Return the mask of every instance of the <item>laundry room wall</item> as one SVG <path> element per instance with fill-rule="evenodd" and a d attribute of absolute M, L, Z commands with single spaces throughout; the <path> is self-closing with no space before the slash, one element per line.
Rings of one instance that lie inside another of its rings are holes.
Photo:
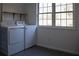
<path fill-rule="evenodd" d="M 24 5 L 23 3 L 2 3 L 2 20 L 5 21 L 12 21 L 10 20 L 15 21 L 21 20 L 25 21 L 26 16 L 25 12 L 24 8 L 25 10 Z M 25 17 L 25 18 L 24 19 L 24 17 Z"/>
<path fill-rule="evenodd" d="M 26 16 L 27 22 L 26 20 L 27 24 L 36 25 L 36 21 L 37 17 L 35 16 L 37 16 L 36 11 L 36 3 L 26 3 L 25 6 L 25 8 L 27 16 L 27 18 Z"/>
<path fill-rule="evenodd" d="M 48 48 L 59 50 L 72 53 L 77 54 L 79 54 L 79 3 L 77 3 L 73 6 L 75 6 L 74 9 L 74 21 L 75 25 L 74 23 L 75 27 L 71 29 L 54 28 L 52 27 L 38 27 L 38 35 L 37 33 L 38 36 L 37 45 L 42 46 Z"/>

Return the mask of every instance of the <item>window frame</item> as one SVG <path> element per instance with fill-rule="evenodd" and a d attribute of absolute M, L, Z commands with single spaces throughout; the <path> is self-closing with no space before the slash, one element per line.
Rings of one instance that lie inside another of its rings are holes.
<path fill-rule="evenodd" d="M 52 24 L 51 26 L 49 25 L 39 25 L 39 14 L 52 14 L 52 12 L 49 12 L 39 13 L 39 3 L 38 5 L 38 26 L 41 27 L 52 27 Z M 43 7 L 42 7 L 40 8 L 45 8 Z M 49 5 L 49 7 L 50 7 L 50 6 Z M 51 5 L 51 7 L 52 7 L 52 6 Z M 53 17 L 52 16 L 52 18 L 53 18 Z M 52 19 L 51 18 L 51 20 L 52 20 Z"/>
<path fill-rule="evenodd" d="M 56 5 L 55 3 L 55 10 L 56 8 L 56 7 L 60 7 L 60 11 L 56 12 L 56 9 L 55 12 L 55 16 L 56 18 L 56 14 L 60 14 L 60 20 L 59 18 L 60 24 L 59 26 L 56 25 L 56 23 L 55 23 L 55 26 L 58 27 L 67 27 L 72 28 L 73 27 L 73 23 L 72 22 L 72 26 L 67 26 L 67 20 L 70 20 L 68 19 L 67 18 L 67 13 L 72 13 L 72 19 L 71 19 L 73 22 L 73 10 L 71 11 L 67 11 L 67 5 L 71 5 L 70 4 L 66 4 L 68 3 L 61 5 L 61 2 L 60 5 Z M 65 26 L 60 25 L 62 24 L 61 22 L 62 20 L 66 20 L 66 25 Z M 66 14 L 66 18 L 64 19 L 61 18 L 61 14 L 64 13 Z M 61 11 L 61 7 L 64 6 L 66 7 L 66 10 L 65 11 Z M 72 10 L 73 8 L 73 3 L 72 5 Z M 55 21 L 56 22 L 56 20 L 58 19 L 55 19 Z"/>
<path fill-rule="evenodd" d="M 77 13 L 75 12 L 75 4 L 74 3 L 72 3 L 73 4 L 73 11 L 69 11 L 69 12 L 72 12 L 73 13 L 73 27 L 57 26 L 54 24 L 54 28 L 57 28 L 57 29 L 75 29 L 77 25 L 76 25 L 76 23 L 78 21 L 74 20 L 75 19 L 75 13 Z M 55 9 L 55 6 L 54 6 L 54 9 Z M 56 19 L 53 19 L 56 20 Z M 55 21 L 54 22 L 55 23 Z M 54 11 L 55 12 L 55 11 Z M 68 11 L 67 12 L 68 12 Z M 54 17 L 55 18 L 55 17 Z"/>
<path fill-rule="evenodd" d="M 77 25 L 76 24 L 77 21 L 75 19 L 74 21 L 75 17 L 75 11 L 76 13 L 75 8 L 75 3 L 71 3 L 73 4 L 73 13 L 72 11 L 73 14 L 73 27 L 67 27 L 59 26 L 55 26 L 55 3 L 52 3 L 52 9 L 53 7 L 52 12 L 52 26 L 40 26 L 39 23 L 39 3 L 38 6 L 38 23 L 37 21 L 38 25 L 37 23 L 38 27 L 44 28 L 48 28 L 61 29 L 67 29 L 74 30 L 75 29 Z"/>

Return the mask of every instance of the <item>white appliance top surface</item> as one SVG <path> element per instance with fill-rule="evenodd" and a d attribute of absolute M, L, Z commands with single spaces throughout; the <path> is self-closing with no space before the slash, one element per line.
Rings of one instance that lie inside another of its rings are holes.
<path fill-rule="evenodd" d="M 2 22 L 1 25 L 1 27 L 12 28 L 23 28 L 25 26 L 23 25 L 16 25 L 15 22 Z"/>
<path fill-rule="evenodd" d="M 33 27 L 31 26 L 36 27 L 36 25 L 35 25 L 25 25 L 25 27 Z"/>
<path fill-rule="evenodd" d="M 23 28 L 24 26 L 12 25 L 4 25 L 0 27 L 12 28 Z"/>

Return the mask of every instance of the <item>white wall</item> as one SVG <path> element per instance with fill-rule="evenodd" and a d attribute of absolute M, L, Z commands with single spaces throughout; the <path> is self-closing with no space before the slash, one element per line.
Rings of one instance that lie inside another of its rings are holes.
<path fill-rule="evenodd" d="M 3 3 L 2 6 L 2 12 L 6 12 L 19 13 L 23 13 L 27 15 L 23 17 L 27 17 L 24 19 L 26 19 L 26 23 L 29 24 L 34 24 L 35 26 L 36 22 L 36 4 L 34 3 Z M 16 17 L 18 17 L 17 15 Z M 19 18 L 20 18 L 20 17 L 19 16 Z M 15 18 L 15 20 L 16 20 L 16 19 Z"/>
<path fill-rule="evenodd" d="M 34 3 L 26 3 L 25 6 L 25 10 L 27 14 L 26 18 L 27 22 L 26 20 L 27 24 L 30 24 L 35 25 L 36 23 L 36 4 Z"/>
<path fill-rule="evenodd" d="M 9 12 L 20 13 L 24 13 L 24 4 L 22 3 L 3 3 L 3 8 L 2 6 L 3 12 Z"/>
<path fill-rule="evenodd" d="M 38 27 L 38 34 L 37 32 L 38 36 L 37 45 L 38 45 L 49 48 L 54 49 L 60 50 L 72 53 L 79 54 L 79 4 L 75 4 L 75 8 L 74 19 L 76 22 L 75 26 L 76 25 L 75 29 L 60 29 L 52 28 Z"/>
<path fill-rule="evenodd" d="M 4 20 L 8 19 L 8 21 L 10 20 L 14 21 L 13 20 L 17 21 L 16 20 L 25 20 L 26 13 L 25 15 L 25 13 L 26 11 L 24 6 L 26 5 L 23 3 L 2 3 L 2 10 L 3 14 L 2 15 L 3 19 L 1 20 Z M 5 12 L 6 12 L 6 13 L 5 14 Z M 24 14 L 24 15 L 23 16 L 23 14 Z M 4 18 L 5 18 L 6 19 L 4 19 Z M 22 19 L 20 19 L 20 18 L 21 18 Z"/>

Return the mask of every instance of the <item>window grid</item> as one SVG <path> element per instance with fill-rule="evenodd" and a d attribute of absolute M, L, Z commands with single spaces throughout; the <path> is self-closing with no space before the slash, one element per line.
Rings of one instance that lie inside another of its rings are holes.
<path fill-rule="evenodd" d="M 52 10 L 52 2 L 49 7 L 49 3 L 47 3 L 45 4 L 46 6 L 44 6 L 44 4 L 41 5 L 41 7 L 39 6 L 39 15 L 42 15 L 42 20 L 39 19 L 39 24 L 40 26 L 52 26 L 52 23 L 51 22 L 52 22 L 52 17 L 51 18 L 49 18 L 49 15 L 52 15 L 52 11 L 51 10 Z M 40 8 L 42 8 L 42 12 L 40 12 Z M 40 24 L 40 21 L 42 21 L 42 23 Z M 44 10 L 46 8 L 47 10 Z M 45 16 L 47 16 L 46 18 Z M 45 11 L 47 11 L 45 12 Z M 50 9 L 49 9 L 50 8 Z M 45 17 L 45 18 L 44 17 Z"/>
<path fill-rule="evenodd" d="M 64 26 L 64 27 L 72 27 L 73 26 L 73 23 L 72 23 L 72 26 L 71 25 L 68 25 L 68 22 L 67 22 L 69 19 L 67 19 L 67 17 L 68 16 L 67 13 L 72 13 L 73 14 L 73 11 L 69 11 L 67 10 L 67 5 L 70 5 L 70 4 L 65 4 L 64 6 L 65 6 L 66 10 L 65 11 L 61 11 L 62 9 L 61 9 L 62 4 L 59 4 L 59 5 L 55 5 L 55 17 L 56 17 L 56 15 L 58 13 L 60 14 L 60 19 L 59 20 L 60 20 L 60 25 L 58 25 L 55 23 L 55 26 Z M 62 13 L 66 13 L 66 16 L 65 19 L 62 19 L 62 16 L 61 16 Z M 56 7 L 60 7 L 60 10 L 57 12 Z M 62 25 L 63 22 L 62 22 L 64 20 L 66 23 L 65 25 L 64 24 Z M 58 21 L 58 19 L 55 18 L 55 22 Z M 72 21 L 73 22 L 73 19 L 71 19 Z M 73 5 L 71 4 L 71 5 Z M 72 10 L 72 9 L 71 10 Z"/>
<path fill-rule="evenodd" d="M 61 4 L 60 2 L 59 4 L 55 4 L 55 13 L 54 14 L 55 14 L 55 20 L 54 23 L 55 23 L 55 26 L 59 26 L 59 27 L 73 27 L 73 6 L 72 3 L 65 3 L 65 4 Z M 51 10 L 52 10 L 52 5 L 51 5 L 52 3 L 50 4 L 50 6 L 49 6 L 48 2 L 47 4 L 42 4 L 41 7 L 39 6 L 39 15 L 41 15 L 42 17 L 41 19 L 39 18 L 39 24 L 40 26 L 52 26 L 52 11 Z M 56 21 L 59 21 L 59 23 L 60 25 L 56 25 Z M 59 14 L 59 16 L 60 18 L 57 18 L 57 16 L 56 15 Z M 57 7 L 59 7 L 59 9 L 56 10 Z M 49 17 L 49 14 L 51 17 Z M 41 24 L 40 24 L 40 21 L 41 21 Z M 42 10 L 40 11 L 40 10 Z M 47 15 L 45 16 L 45 15 Z M 46 16 L 48 16 L 46 17 Z M 71 23 L 69 24 L 69 23 Z M 50 8 L 49 8 L 50 7 Z M 47 10 L 46 10 L 47 9 Z M 71 17 L 70 17 L 71 16 Z M 50 24 L 49 24 L 50 23 Z M 65 24 L 64 24 L 65 23 Z"/>

